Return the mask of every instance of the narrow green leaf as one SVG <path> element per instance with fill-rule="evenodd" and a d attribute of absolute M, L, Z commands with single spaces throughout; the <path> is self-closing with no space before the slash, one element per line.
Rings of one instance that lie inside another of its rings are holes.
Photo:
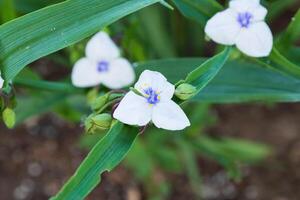
<path fill-rule="evenodd" d="M 194 143 L 199 150 L 207 153 L 211 156 L 215 156 L 219 158 L 228 160 L 235 161 L 250 163 L 254 163 L 259 161 L 263 159 L 269 155 L 271 151 L 269 147 L 263 144 L 252 142 L 240 139 L 225 138 L 221 138 L 217 139 L 208 137 L 207 136 L 203 136 Z"/>
<path fill-rule="evenodd" d="M 298 11 L 294 17 L 292 18 L 290 23 L 288 27 L 284 32 L 279 38 L 276 42 L 276 45 L 278 49 L 282 52 L 284 52 L 290 48 L 297 40 L 300 40 L 300 9 L 298 9 Z"/>
<path fill-rule="evenodd" d="M 80 200 L 85 198 L 97 185 L 101 179 L 101 174 L 106 171 L 110 171 L 123 160 L 124 157 L 130 149 L 138 134 L 137 128 L 129 127 L 117 122 L 111 129 L 103 139 L 98 142 L 90 152 L 74 174 L 55 197 L 51 198 L 51 200 Z"/>
<path fill-rule="evenodd" d="M 134 64 L 136 65 L 136 71 L 137 75 L 140 75 L 143 71 L 147 69 L 161 72 L 161 73 L 167 77 L 168 81 L 169 81 L 175 84 L 177 82 L 184 79 L 188 74 L 189 73 L 194 70 L 207 60 L 206 58 L 172 58 L 168 59 L 164 59 L 148 61 L 138 63 Z"/>
<path fill-rule="evenodd" d="M 93 0 L 69 0 L 37 11 L 24 16 L 0 26 L 0 65 L 2 65 L 2 72 L 5 80 L 11 80 L 28 64 L 44 56 L 75 43 L 93 34 L 108 25 L 125 16 L 151 4 L 158 2 L 160 0 L 109 0 L 105 1 Z"/>
<path fill-rule="evenodd" d="M 17 85 L 24 86 L 29 88 L 38 89 L 44 91 L 49 91 L 64 92 L 68 92 L 68 93 L 72 92 L 81 91 L 70 84 L 66 83 L 52 82 L 50 81 L 38 80 L 23 78 L 15 78 L 13 82 Z"/>
<path fill-rule="evenodd" d="M 251 142 L 246 140 L 229 138 L 225 138 L 221 140 L 220 141 L 220 145 L 221 143 L 224 152 L 228 152 L 226 153 L 233 159 L 251 163 L 260 161 L 265 158 L 270 154 L 271 150 L 268 146 L 263 144 Z"/>
<path fill-rule="evenodd" d="M 187 83 L 194 85 L 196 87 L 198 92 L 204 88 L 218 73 L 224 65 L 230 55 L 231 49 L 230 47 L 226 47 L 224 51 L 217 55 L 209 59 L 194 70 L 188 74 L 184 82 Z"/>
<path fill-rule="evenodd" d="M 240 102 L 261 101 L 284 102 L 296 102 L 300 101 L 300 80 L 290 76 L 285 75 L 278 71 L 266 68 L 261 65 L 249 62 L 241 61 L 231 62 L 225 63 L 225 65 L 212 81 L 193 99 L 196 101 L 201 101 L 215 103 L 231 103 Z M 206 60 L 202 58 L 183 58 L 181 59 L 171 59 L 151 61 L 138 64 L 137 71 L 138 74 L 147 69 L 159 71 L 167 77 L 170 82 L 175 83 L 180 80 Z"/>

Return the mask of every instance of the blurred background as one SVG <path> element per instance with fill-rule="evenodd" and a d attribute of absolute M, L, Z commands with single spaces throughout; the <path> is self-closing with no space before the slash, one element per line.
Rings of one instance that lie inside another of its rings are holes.
<path fill-rule="evenodd" d="M 210 200 L 300 200 L 300 104 L 276 104 L 267 102 L 248 104 L 228 104 L 224 105 L 194 104 L 185 105 L 185 109 L 194 125 L 181 133 L 171 133 L 152 128 L 139 137 L 123 163 L 113 171 L 102 176 L 102 182 L 87 199 L 94 200 L 140 200 L 144 199 L 157 200 L 195 200 L 199 199 Z M 85 94 L 75 94 L 68 96 L 24 88 L 17 88 L 18 104 L 16 112 L 19 126 L 9 131 L 4 125 L 0 125 L 0 200 L 38 200 L 47 199 L 58 191 L 63 184 L 74 172 L 89 150 L 105 133 L 90 135 L 84 134 L 83 119 L 91 112 Z M 214 55 L 219 49 L 215 44 L 206 40 L 201 22 L 184 17 L 177 8 L 172 11 L 160 5 L 156 5 L 142 10 L 115 23 L 106 29 L 123 51 L 123 55 L 133 62 L 172 57 L 208 57 Z M 21 72 L 23 76 L 55 81 L 68 79 L 73 63 L 83 55 L 86 40 L 37 61 Z M 262 2 L 269 7 L 268 23 L 276 36 L 285 29 L 300 6 L 299 0 L 271 0 Z M 0 22 L 4 23 L 14 18 L 60 1 L 54 0 L 0 0 Z M 225 6 L 226 1 L 217 1 Z M 86 94 L 93 94 L 92 89 Z"/>

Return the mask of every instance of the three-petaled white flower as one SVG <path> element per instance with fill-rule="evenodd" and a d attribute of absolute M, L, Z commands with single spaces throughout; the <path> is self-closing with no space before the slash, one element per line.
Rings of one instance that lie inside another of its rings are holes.
<path fill-rule="evenodd" d="M 260 5 L 260 0 L 231 0 L 229 3 L 229 8 L 223 11 L 218 13 L 211 18 L 207 23 L 205 29 L 206 34 L 214 41 L 221 44 L 226 45 L 236 45 L 238 49 L 244 53 L 249 56 L 256 57 L 262 57 L 267 56 L 270 54 L 273 44 L 273 37 L 270 29 L 264 21 L 267 11 L 264 7 Z"/>
<path fill-rule="evenodd" d="M 151 120 L 156 127 L 165 129 L 170 130 L 181 130 L 190 125 L 190 123 L 187 117 L 183 111 L 175 102 L 171 100 L 173 96 L 175 91 L 175 87 L 170 83 L 167 80 L 161 73 L 147 70 L 145 70 L 141 75 L 138 81 L 135 85 L 135 89 L 139 91 L 143 95 L 141 96 L 131 91 L 126 94 L 115 111 L 113 117 L 126 124 L 132 125 L 143 126 L 147 125 Z"/>
<path fill-rule="evenodd" d="M 107 87 L 111 89 L 119 89 L 129 85 L 133 82 L 135 78 L 135 74 L 133 69 L 130 63 L 125 59 L 120 57 L 120 52 L 118 48 L 115 44 L 105 32 L 99 32 L 88 42 L 85 51 L 87 57 L 78 60 L 74 66 L 72 73 L 72 82 L 74 86 L 81 87 L 90 87 L 95 86 L 101 83 Z"/>

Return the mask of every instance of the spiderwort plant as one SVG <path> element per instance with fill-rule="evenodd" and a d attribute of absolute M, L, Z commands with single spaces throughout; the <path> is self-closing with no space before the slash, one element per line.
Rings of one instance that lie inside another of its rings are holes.
<path fill-rule="evenodd" d="M 240 51 L 249 56 L 256 57 L 264 57 L 269 55 L 272 49 L 273 43 L 273 37 L 270 29 L 264 20 L 267 14 L 267 9 L 260 4 L 260 0 L 231 0 L 229 3 L 229 8 L 221 12 L 219 12 L 210 19 L 207 23 L 205 27 L 205 33 L 214 41 L 221 44 L 226 45 L 235 45 Z"/>
<path fill-rule="evenodd" d="M 86 57 L 79 60 L 75 63 L 71 76 L 73 85 L 79 87 L 90 87 L 99 85 L 101 83 L 107 87 L 111 89 L 119 89 L 129 85 L 133 82 L 135 78 L 135 74 L 133 69 L 130 63 L 125 59 L 120 57 L 120 51 L 113 41 L 110 38 L 106 32 L 99 32 L 88 42 L 85 51 Z"/>
<path fill-rule="evenodd" d="M 99 32 L 88 43 L 85 50 L 86 56 L 75 63 L 71 76 L 73 85 L 84 88 L 97 86 L 101 84 L 112 90 L 99 97 L 98 89 L 95 96 L 95 101 L 91 105 L 93 113 L 85 120 L 86 132 L 97 132 L 109 129 L 106 135 L 97 144 L 82 163 L 74 175 L 53 199 L 62 200 L 84 199 L 100 181 L 103 172 L 112 170 L 125 156 L 134 142 L 139 132 L 138 126 L 145 126 L 152 122 L 156 127 L 169 130 L 181 130 L 190 125 L 188 117 L 172 99 L 174 93 L 177 100 L 185 101 L 192 98 L 196 102 L 231 103 L 263 100 L 274 101 L 300 101 L 299 78 L 300 71 L 298 66 L 291 65 L 289 60 L 277 53 L 274 57 L 279 60 L 279 70 L 264 69 L 260 62 L 254 64 L 250 61 L 260 61 L 265 59 L 248 59 L 241 62 L 228 61 L 228 66 L 222 68 L 230 55 L 230 48 L 211 58 L 185 59 L 178 58 L 140 63 L 133 69 L 130 63 L 122 57 L 119 49 L 105 32 Z M 40 58 L 62 49 L 79 41 L 119 19 L 140 9 L 158 2 L 165 3 L 159 0 L 109 0 L 105 1 L 91 0 L 68 0 L 22 17 L 6 24 L 0 26 L 0 64 L 6 83 L 11 83 L 17 84 L 17 74 L 26 66 Z M 273 46 L 273 36 L 264 19 L 268 11 L 261 5 L 259 0 L 233 0 L 229 2 L 229 8 L 212 16 L 212 14 L 223 7 L 216 1 L 201 1 L 196 5 L 190 0 L 173 0 L 177 8 L 186 12 L 186 16 L 197 16 L 205 25 L 207 18 L 211 18 L 207 23 L 205 30 L 206 34 L 215 42 L 225 45 L 236 45 L 238 49 L 249 56 L 258 57 L 268 56 Z M 196 33 L 199 38 L 198 29 L 187 29 L 173 37 L 168 37 L 162 25 L 174 23 L 174 19 L 160 23 L 162 19 L 154 14 L 154 18 L 145 17 L 150 21 L 145 20 L 146 34 L 155 29 L 155 34 L 150 34 L 144 39 L 152 42 L 137 45 L 130 45 L 129 51 L 134 50 L 149 49 L 149 55 L 142 56 L 149 59 L 157 52 L 151 52 L 151 43 L 162 46 L 181 47 L 177 52 L 191 47 L 185 46 L 183 40 Z M 41 110 L 53 108 L 58 104 L 63 108 L 60 114 L 73 107 L 66 98 L 73 100 L 73 87 L 66 83 L 52 83 L 48 81 L 42 81 L 38 76 L 38 80 L 24 79 L 19 85 L 56 92 L 60 99 L 59 103 L 53 100 L 49 103 L 43 93 L 37 92 L 36 96 L 40 99 L 42 106 L 38 106 L 35 100 L 29 92 L 28 99 L 32 99 L 31 106 L 25 106 L 33 109 L 25 118 L 33 114 L 40 114 Z M 13 126 L 14 122 L 13 101 L 3 107 L 3 118 L 8 127 Z M 119 93 L 117 89 L 128 86 L 134 82 L 135 77 L 134 70 L 139 73 L 144 71 L 132 91 Z M 297 39 L 299 19 L 295 18 L 294 22 L 288 32 L 282 31 L 287 36 Z M 293 75 L 297 75 L 297 79 L 283 75 L 281 71 L 286 71 Z M 220 148 L 221 160 L 226 157 L 223 153 L 224 148 Z M 168 45 L 167 39 L 174 40 L 175 45 Z M 86 97 L 85 90 L 75 90 L 82 93 L 82 97 Z M 176 89 L 164 76 L 177 85 Z M 183 25 L 180 19 L 175 25 Z M 194 115 L 188 115 L 192 122 Z M 292 47 L 292 39 L 287 46 Z M 19 111 L 24 112 L 23 104 Z M 163 20 L 168 19 L 171 14 L 166 16 Z M 135 23 L 142 21 L 138 17 Z M 133 33 L 130 37 L 141 34 Z M 286 55 L 293 55 L 288 50 Z M 137 32 L 135 29 L 127 32 Z M 190 111 L 197 115 L 194 109 Z M 4 82 L 0 79 L 1 87 Z M 152 68 L 154 62 L 157 67 Z M 49 97 L 56 96 L 51 93 Z M 164 77 L 159 71 L 163 71 Z M 76 104 L 82 106 L 82 102 Z M 153 71 L 149 71 L 150 66 Z"/>

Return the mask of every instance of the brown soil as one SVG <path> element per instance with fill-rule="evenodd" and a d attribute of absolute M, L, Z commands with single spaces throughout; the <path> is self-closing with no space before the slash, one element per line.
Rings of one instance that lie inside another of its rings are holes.
<path fill-rule="evenodd" d="M 239 184 L 229 181 L 223 169 L 210 160 L 199 160 L 199 167 L 204 177 L 203 194 L 207 200 L 295 200 L 300 199 L 300 117 L 300 104 L 281 104 L 272 108 L 260 105 L 234 105 L 218 106 L 214 108 L 216 114 L 219 118 L 219 124 L 207 130 L 212 134 L 250 139 L 271 145 L 274 149 L 274 154 L 263 163 L 258 166 L 244 168 L 244 178 Z M 61 121 L 61 120 L 49 114 L 39 119 L 33 119 L 17 129 L 8 131 L 2 126 L 0 130 L 0 200 L 26 199 L 31 200 L 43 200 L 56 193 L 63 183 L 74 171 L 86 153 L 78 147 L 77 142 L 81 132 L 79 128 Z M 115 171 L 104 175 L 101 185 L 87 199 L 96 200 L 127 200 L 149 199 L 145 196 L 142 185 L 134 180 L 131 173 L 120 165 Z M 166 179 L 171 183 L 173 188 L 171 197 L 168 199 L 177 200 L 196 199 L 188 186 L 186 176 L 182 175 L 165 175 Z"/>

